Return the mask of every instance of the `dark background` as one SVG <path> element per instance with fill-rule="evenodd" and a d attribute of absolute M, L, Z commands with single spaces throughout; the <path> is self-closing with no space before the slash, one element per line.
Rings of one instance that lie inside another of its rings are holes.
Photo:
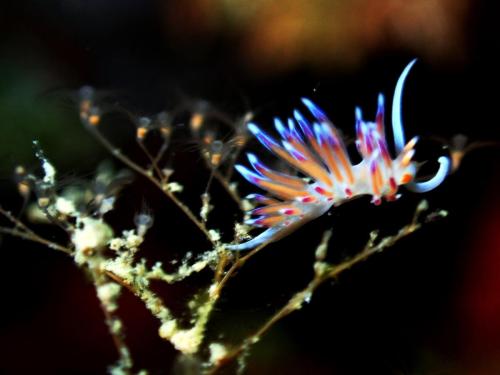
<path fill-rule="evenodd" d="M 77 88 L 88 83 L 136 116 L 175 109 L 202 98 L 214 109 L 236 119 L 250 109 L 265 129 L 274 115 L 287 116 L 304 95 L 316 100 L 348 137 L 353 134 L 353 108 L 361 104 L 368 119 L 374 115 L 378 91 L 386 94 L 388 103 L 401 70 L 414 57 L 420 58 L 408 80 L 404 97 L 404 116 L 408 135 L 418 134 L 423 137 L 416 156 L 431 172 L 442 145 L 459 133 L 465 134 L 470 142 L 499 140 L 498 109 L 498 20 L 493 1 L 410 1 L 406 3 L 357 1 L 339 10 L 323 1 L 258 1 L 259 13 L 247 3 L 225 1 L 83 1 L 5 2 L 0 5 L 0 139 L 1 205 L 16 211 L 21 205 L 11 175 L 18 163 L 36 168 L 30 141 L 38 138 L 48 156 L 57 167 L 63 183 L 91 176 L 100 161 L 111 157 L 81 128 L 72 98 Z M 254 349 L 249 358 L 248 373 L 337 374 L 500 374 L 500 217 L 498 147 L 477 149 L 466 156 L 460 169 L 435 190 L 424 195 L 432 208 L 448 210 L 448 218 L 426 225 L 424 229 L 320 288 L 306 307 L 279 323 Z M 21 240 L 3 237 L 1 251 L 2 318 L 0 326 L 0 373 L 103 373 L 116 358 L 92 286 L 66 256 Z M 209 327 L 210 338 L 234 343 L 255 328 L 312 277 L 313 252 L 324 230 L 333 227 L 330 255 L 332 261 L 340 261 L 360 250 L 370 230 L 378 228 L 389 235 L 408 222 L 422 196 L 402 190 L 402 199 L 375 208 L 367 197 L 341 206 L 275 244 L 249 262 L 227 288 Z M 116 211 L 108 216 L 117 231 L 133 227 L 133 217 L 145 200 L 153 208 L 156 224 L 148 235 L 145 253 L 156 261 L 180 258 L 186 251 L 201 252 L 208 246 L 176 208 L 139 177 L 123 192 Z M 120 311 L 127 325 L 127 337 L 138 368 L 147 368 L 154 374 L 172 373 L 176 352 L 156 336 L 157 324 L 136 299 L 124 292 Z M 176 122 L 171 164 L 176 172 L 174 179 L 187 187 L 181 197 L 192 207 L 197 207 L 208 176 L 181 114 Z M 225 240 L 230 241 L 232 223 L 241 216 L 230 200 L 215 183 L 212 189 L 216 206 L 212 223 L 223 230 Z M 110 118 L 105 132 L 137 160 L 143 161 L 133 141 L 133 129 L 126 118 Z M 209 281 L 209 274 L 202 274 L 182 285 L 159 290 L 169 306 L 182 310 L 188 294 Z M 38 228 L 53 239 L 63 238 L 57 229 Z M 239 183 L 243 193 L 255 191 L 247 182 Z M 248 147 L 263 155 L 265 151 L 253 141 Z M 419 12 L 422 3 L 431 8 Z"/>

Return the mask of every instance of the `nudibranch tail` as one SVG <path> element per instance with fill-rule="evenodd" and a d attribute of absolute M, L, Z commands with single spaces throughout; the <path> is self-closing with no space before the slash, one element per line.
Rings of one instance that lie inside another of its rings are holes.
<path fill-rule="evenodd" d="M 281 229 L 278 227 L 274 227 L 268 229 L 249 241 L 240 244 L 232 245 L 226 245 L 226 248 L 230 250 L 237 251 L 248 250 L 258 246 L 264 243 L 274 241 L 273 236 Z"/>
<path fill-rule="evenodd" d="M 254 218 L 246 220 L 246 224 L 267 229 L 256 237 L 244 243 L 226 246 L 231 250 L 247 250 L 266 243 L 275 241 L 287 235 L 305 223 L 323 214 L 333 206 L 360 195 L 371 195 L 373 203 L 379 205 L 383 199 L 394 200 L 398 197 L 397 190 L 400 185 L 405 185 L 411 190 L 418 192 L 428 191 L 439 185 L 449 172 L 450 160 L 443 156 L 438 159 L 440 166 L 435 176 L 424 182 L 415 182 L 416 163 L 412 161 L 418 136 L 406 142 L 403 128 L 401 110 L 401 100 L 405 81 L 416 60 L 412 60 L 406 67 L 397 82 L 392 105 L 392 125 L 396 154 L 394 160 L 389 153 L 384 128 L 384 96 L 380 93 L 377 99 L 377 110 L 374 122 L 365 121 L 360 108 L 355 108 L 356 147 L 362 159 L 358 164 L 353 165 L 350 159 L 345 145 L 339 132 L 323 111 L 309 99 L 302 97 L 302 102 L 314 119 L 311 123 L 297 108 L 293 112 L 293 118 L 287 119 L 286 124 L 278 118 L 274 119 L 275 128 L 281 139 L 276 140 L 263 131 L 255 123 L 248 123 L 248 129 L 259 141 L 265 147 L 303 176 L 288 174 L 272 170 L 263 164 L 254 154 L 248 153 L 248 159 L 254 172 L 242 165 L 236 165 L 236 169 L 248 181 L 269 193 L 270 197 L 256 194 L 247 197 L 255 200 L 260 206 L 247 213 Z"/>

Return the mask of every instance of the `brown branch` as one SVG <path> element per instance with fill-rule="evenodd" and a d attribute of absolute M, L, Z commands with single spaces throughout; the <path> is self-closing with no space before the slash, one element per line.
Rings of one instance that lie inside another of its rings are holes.
<path fill-rule="evenodd" d="M 293 312 L 299 310 L 311 297 L 318 287 L 322 285 L 325 281 L 339 277 L 343 272 L 360 263 L 366 260 L 373 255 L 393 246 L 396 242 L 409 235 L 422 227 L 418 221 L 419 215 L 428 207 L 424 200 L 417 208 L 410 224 L 403 227 L 399 232 L 394 235 L 386 237 L 375 245 L 372 237 L 363 250 L 352 258 L 337 265 L 331 265 L 317 260 L 315 264 L 315 276 L 304 289 L 294 294 L 286 304 L 282 307 L 272 316 L 258 329 L 239 344 L 209 370 L 207 374 L 214 374 L 227 365 L 232 362 L 256 343 L 278 322 Z M 240 267 L 233 266 L 229 271 L 233 271 Z M 330 236 L 324 236 L 327 242 Z M 243 264 L 246 259 L 241 257 Z M 240 264 L 236 261 L 235 265 Z M 252 256 L 249 253 L 247 257 Z"/>
<path fill-rule="evenodd" d="M 44 245 L 52 249 L 63 252 L 69 255 L 73 255 L 73 250 L 69 248 L 54 242 L 42 237 L 37 234 L 18 219 L 14 217 L 11 213 L 7 211 L 0 206 L 0 214 L 7 218 L 7 219 L 16 226 L 14 228 L 0 227 L 0 233 L 2 233 L 34 242 Z"/>
<path fill-rule="evenodd" d="M 254 249 L 244 256 L 236 259 L 229 269 L 218 283 L 211 295 L 212 298 L 217 299 L 220 295 L 221 291 L 227 283 L 231 277 L 233 277 L 236 271 L 242 267 L 248 260 L 259 252 L 269 244 L 269 242 L 265 242 Z M 217 282 L 217 277 L 216 279 Z M 217 276 L 217 272 L 216 275 Z"/>
<path fill-rule="evenodd" d="M 161 181 L 165 181 L 165 175 L 161 170 L 156 160 L 151 154 L 145 145 L 143 141 L 138 139 L 137 142 L 141 149 L 143 151 L 147 158 L 149 160 L 154 171 L 157 175 L 160 180 Z"/>
<path fill-rule="evenodd" d="M 102 135 L 97 128 L 87 126 L 87 128 L 96 139 L 115 157 L 127 166 L 141 175 L 150 181 L 168 197 L 198 228 L 213 245 L 216 245 L 210 235 L 203 222 L 197 219 L 197 218 L 188 207 L 181 202 L 171 191 L 169 191 L 165 183 L 166 181 L 163 182 L 158 180 L 146 170 L 126 156 Z"/>
<path fill-rule="evenodd" d="M 10 222 L 14 224 L 15 228 L 0 227 L 0 233 L 6 234 L 41 244 L 49 248 L 63 252 L 71 256 L 73 255 L 73 250 L 51 241 L 42 237 L 37 234 L 9 212 L 0 207 L 0 214 L 7 218 Z M 101 302 L 100 305 L 105 317 L 106 323 L 116 349 L 120 358 L 121 367 L 125 372 L 125 374 L 131 374 L 130 370 L 132 366 L 132 361 L 130 356 L 130 352 L 124 341 L 124 337 L 122 328 L 115 330 L 114 326 L 117 321 L 121 325 L 121 320 Z M 105 283 L 105 274 L 96 269 L 92 269 L 92 276 L 96 290 Z"/>

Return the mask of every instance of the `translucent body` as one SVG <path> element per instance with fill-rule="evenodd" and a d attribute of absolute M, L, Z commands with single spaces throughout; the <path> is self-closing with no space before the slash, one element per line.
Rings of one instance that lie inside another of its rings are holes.
<path fill-rule="evenodd" d="M 311 122 L 296 109 L 293 118 L 288 119 L 286 126 L 280 119 L 275 119 L 275 127 L 281 138 L 280 144 L 252 123 L 248 123 L 248 129 L 265 147 L 305 176 L 304 178 L 278 172 L 270 169 L 260 162 L 254 154 L 246 154 L 254 172 L 240 164 L 236 166 L 237 170 L 250 182 L 268 192 L 269 196 L 254 194 L 249 196 L 262 205 L 249 213 L 254 217 L 246 222 L 251 225 L 266 228 L 264 232 L 251 240 L 241 244 L 227 246 L 232 250 L 247 250 L 266 242 L 276 241 L 305 223 L 323 214 L 333 206 L 362 195 L 371 195 L 373 204 L 380 204 L 382 199 L 396 200 L 399 185 L 406 185 L 412 190 L 420 192 L 431 190 L 443 181 L 449 171 L 449 159 L 445 157 L 439 158 L 440 167 L 435 177 L 426 182 L 415 182 L 416 166 L 412 159 L 417 138 L 412 139 L 406 144 L 401 118 L 401 98 L 405 79 L 414 63 L 415 59 L 404 70 L 397 83 L 392 107 L 392 122 L 395 141 L 396 157 L 392 158 L 388 151 L 384 128 L 384 98 L 381 93 L 378 98 L 378 107 L 374 123 L 363 121 L 361 110 L 357 107 L 355 112 L 356 128 L 356 147 L 362 159 L 356 166 L 352 164 L 343 141 L 338 132 L 324 112 L 308 99 L 301 99 L 315 119 Z"/>

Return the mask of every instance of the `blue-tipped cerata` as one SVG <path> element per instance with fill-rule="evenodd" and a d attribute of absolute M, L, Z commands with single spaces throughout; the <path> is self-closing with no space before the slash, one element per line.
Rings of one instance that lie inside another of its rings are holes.
<path fill-rule="evenodd" d="M 289 166 L 288 172 L 275 171 L 263 165 L 254 154 L 248 153 L 248 159 L 255 173 L 239 164 L 235 167 L 245 179 L 267 192 L 267 196 L 254 194 L 247 197 L 258 203 L 258 207 L 247 212 L 248 219 L 245 224 L 267 229 L 247 242 L 226 246 L 231 250 L 246 250 L 278 240 L 292 232 L 305 223 L 327 212 L 331 207 L 362 195 L 370 195 L 374 204 L 380 204 L 384 198 L 389 201 L 397 200 L 399 186 L 405 186 L 416 192 L 424 192 L 434 189 L 446 178 L 450 167 L 450 159 L 444 156 L 438 159 L 439 169 L 435 175 L 427 181 L 416 182 L 415 177 L 418 167 L 416 162 L 412 160 L 415 152 L 416 137 L 406 143 L 402 120 L 401 107 L 402 95 L 405 81 L 416 60 L 413 60 L 406 66 L 397 82 L 392 103 L 392 124 L 396 154 L 394 158 L 390 154 L 384 129 L 384 95 L 378 94 L 375 121 L 364 121 L 361 109 L 357 107 L 355 111 L 356 133 L 355 143 L 361 159 L 357 164 L 353 164 L 338 129 L 334 127 L 322 110 L 309 99 L 303 98 L 302 101 L 309 111 L 306 118 L 298 110 L 294 110 L 292 119 L 288 119 L 286 123 L 275 117 L 274 125 L 281 138 L 274 140 L 253 123 L 248 124 L 248 128 L 263 145 Z"/>

